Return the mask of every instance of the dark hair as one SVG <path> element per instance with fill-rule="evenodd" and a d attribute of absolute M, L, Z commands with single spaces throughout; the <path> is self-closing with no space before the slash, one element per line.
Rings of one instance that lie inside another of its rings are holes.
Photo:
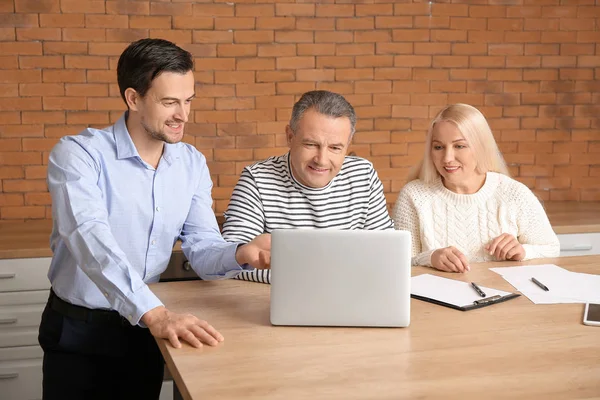
<path fill-rule="evenodd" d="M 127 105 L 124 92 L 128 88 L 132 88 L 138 92 L 140 96 L 144 97 L 150 88 L 152 82 L 157 76 L 163 72 L 174 72 L 184 74 L 193 69 L 194 65 L 191 53 L 182 49 L 173 43 L 162 39 L 150 39 L 146 38 L 132 43 L 124 50 L 119 59 L 117 67 L 117 79 L 121 96 Z"/>
<path fill-rule="evenodd" d="M 353 107 L 342 95 L 324 90 L 317 90 L 304 93 L 300 99 L 294 104 L 290 124 L 291 130 L 295 133 L 299 122 L 306 111 L 312 108 L 319 113 L 325 115 L 336 118 L 345 117 L 349 118 L 351 125 L 351 138 L 355 132 L 356 120 L 356 115 Z"/>

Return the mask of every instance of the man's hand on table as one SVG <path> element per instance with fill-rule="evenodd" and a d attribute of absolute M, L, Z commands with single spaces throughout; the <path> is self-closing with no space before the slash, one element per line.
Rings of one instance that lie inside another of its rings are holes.
<path fill-rule="evenodd" d="M 211 346 L 215 346 L 224 340 L 223 336 L 214 328 L 205 321 L 198 318 L 190 314 L 179 314 L 171 312 L 163 306 L 159 306 L 147 312 L 142 316 L 141 321 L 149 328 L 152 335 L 158 338 L 168 339 L 174 348 L 181 348 L 180 338 L 195 348 L 199 348 L 206 344 Z"/>

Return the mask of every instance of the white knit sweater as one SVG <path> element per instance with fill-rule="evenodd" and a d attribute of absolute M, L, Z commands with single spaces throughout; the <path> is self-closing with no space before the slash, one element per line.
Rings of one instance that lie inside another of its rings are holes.
<path fill-rule="evenodd" d="M 412 235 L 412 265 L 431 265 L 431 255 L 437 249 L 453 246 L 460 250 L 470 262 L 482 262 L 496 260 L 485 251 L 484 246 L 503 233 L 511 234 L 522 244 L 525 251 L 525 259 L 558 256 L 560 248 L 558 239 L 551 226 L 542 205 L 531 191 L 524 185 L 502 174 L 488 172 L 483 187 L 475 194 L 457 194 L 444 187 L 440 178 L 430 186 L 419 180 L 410 181 L 400 192 L 394 211 L 395 229 L 410 231 Z"/>

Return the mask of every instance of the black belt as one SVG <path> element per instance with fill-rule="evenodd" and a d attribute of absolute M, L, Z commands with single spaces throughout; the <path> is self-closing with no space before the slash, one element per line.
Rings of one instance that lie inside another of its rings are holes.
<path fill-rule="evenodd" d="M 116 311 L 112 310 L 90 309 L 85 307 L 72 304 L 65 301 L 56 295 L 52 289 L 50 290 L 49 305 L 53 310 L 65 316 L 76 320 L 111 325 L 119 325 L 132 326 L 129 322 Z"/>

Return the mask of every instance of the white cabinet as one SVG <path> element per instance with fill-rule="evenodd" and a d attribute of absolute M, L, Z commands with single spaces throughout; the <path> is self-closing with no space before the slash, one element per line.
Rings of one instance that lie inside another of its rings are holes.
<path fill-rule="evenodd" d="M 560 243 L 560 256 L 571 256 L 594 255 L 600 255 L 600 232 L 596 233 L 588 233 L 566 234 L 561 234 L 557 235 Z"/>
<path fill-rule="evenodd" d="M 37 336 L 42 313 L 49 295 L 50 284 L 47 275 L 50 264 L 52 258 L 33 258 L 29 259 L 8 259 L 0 260 L 0 393 L 2 398 L 14 400 L 22 400 L 42 399 L 42 366 L 43 352 L 38 343 Z"/>

